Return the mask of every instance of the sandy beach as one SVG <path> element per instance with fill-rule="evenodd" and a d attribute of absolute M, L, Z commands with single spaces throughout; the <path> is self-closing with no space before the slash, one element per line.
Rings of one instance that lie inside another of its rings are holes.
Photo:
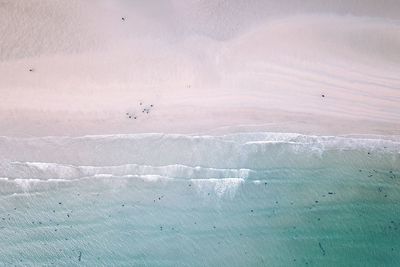
<path fill-rule="evenodd" d="M 400 7 L 390 0 L 384 6 L 373 1 L 362 3 L 353 2 L 343 6 L 332 1 L 322 4 L 318 1 L 308 4 L 301 4 L 297 1 L 284 1 L 278 4 L 260 1 L 249 3 L 238 1 L 231 3 L 208 1 L 164 1 L 158 4 L 140 4 L 127 1 L 99 1 L 93 2 L 65 1 L 2 1 L 0 8 L 0 90 L 1 94 L 0 117 L 0 136 L 38 136 L 160 132 L 169 133 L 217 133 L 241 131 L 297 132 L 307 134 L 400 134 Z"/>
<path fill-rule="evenodd" d="M 156 0 L 0 0 L 0 266 L 230 266 L 333 266 L 400 266 L 400 2 L 396 0 Z"/>

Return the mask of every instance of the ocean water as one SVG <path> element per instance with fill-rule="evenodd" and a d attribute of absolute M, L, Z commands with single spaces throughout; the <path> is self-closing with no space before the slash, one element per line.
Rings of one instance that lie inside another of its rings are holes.
<path fill-rule="evenodd" d="M 400 266 L 400 136 L 345 136 L 341 137 L 270 133 L 240 133 L 220 136 L 201 136 L 150 134 L 68 137 L 24 138 L 0 137 L 0 266 L 332 266 Z"/>

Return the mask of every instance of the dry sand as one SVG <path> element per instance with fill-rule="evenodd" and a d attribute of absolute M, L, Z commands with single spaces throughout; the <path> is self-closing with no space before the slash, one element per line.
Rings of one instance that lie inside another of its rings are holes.
<path fill-rule="evenodd" d="M 183 133 L 216 133 L 236 131 L 263 131 L 296 132 L 311 134 L 400 134 L 400 3 L 396 1 L 317 1 L 255 1 L 159 1 L 155 4 L 147 1 L 55 1 L 12 0 L 0 2 L 0 135 L 17 136 L 74 135 L 148 132 Z"/>

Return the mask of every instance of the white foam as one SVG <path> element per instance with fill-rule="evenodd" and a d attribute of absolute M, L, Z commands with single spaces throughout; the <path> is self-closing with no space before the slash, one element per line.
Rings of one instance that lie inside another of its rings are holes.
<path fill-rule="evenodd" d="M 105 177 L 114 175 L 115 176 L 142 175 L 155 175 L 176 178 L 180 178 L 187 179 L 191 178 L 214 177 L 219 178 L 230 177 L 236 177 L 247 178 L 252 171 L 248 169 L 226 169 L 208 168 L 197 166 L 193 167 L 180 164 L 161 166 L 140 165 L 136 164 L 129 164 L 117 166 L 77 166 L 54 163 L 34 162 L 11 162 L 11 168 L 8 168 L 7 177 L 19 178 L 24 177 L 28 178 L 37 177 L 40 179 L 49 179 L 53 178 L 58 179 L 76 179 L 80 177 L 92 176 Z"/>
<path fill-rule="evenodd" d="M 126 135 L 121 139 L 117 136 L 83 137 L 11 138 L 0 138 L 0 151 L 2 156 L 0 172 L 0 177 L 28 179 L 32 178 L 41 180 L 56 179 L 71 180 L 94 176 L 101 177 L 148 176 L 150 180 L 158 180 L 154 177 L 165 177 L 173 179 L 223 179 L 227 178 L 256 179 L 258 170 L 280 168 L 312 168 L 322 166 L 326 164 L 342 166 L 349 164 L 353 166 L 362 166 L 367 159 L 371 167 L 397 169 L 400 165 L 400 140 L 392 137 L 388 140 L 368 137 L 324 136 L 311 136 L 287 133 L 258 133 L 243 133 L 215 136 L 165 135 L 144 134 L 138 135 Z"/>
<path fill-rule="evenodd" d="M 25 191 L 29 191 L 30 188 L 34 185 L 42 181 L 39 179 L 14 179 L 13 181 L 18 185 Z"/>
<path fill-rule="evenodd" d="M 219 197 L 228 196 L 233 198 L 238 188 L 241 184 L 245 182 L 245 180 L 241 178 L 233 178 L 215 179 L 211 178 L 209 179 L 192 179 L 191 181 L 194 185 L 198 192 L 202 194 L 207 194 L 211 191 L 217 195 Z"/>

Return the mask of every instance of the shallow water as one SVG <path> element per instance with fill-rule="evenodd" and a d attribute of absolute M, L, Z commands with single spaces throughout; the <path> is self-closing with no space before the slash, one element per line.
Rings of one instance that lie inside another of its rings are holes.
<path fill-rule="evenodd" d="M 4 137 L 0 138 L 0 235 L 0 263 L 5 266 L 15 265 L 20 266 L 221 266 L 400 266 L 400 139 L 396 137 L 321 137 L 293 134 L 247 133 L 221 136 L 198 136 L 153 134 L 106 136 L 90 136 L 77 138 L 57 137 L 21 139 Z"/>

